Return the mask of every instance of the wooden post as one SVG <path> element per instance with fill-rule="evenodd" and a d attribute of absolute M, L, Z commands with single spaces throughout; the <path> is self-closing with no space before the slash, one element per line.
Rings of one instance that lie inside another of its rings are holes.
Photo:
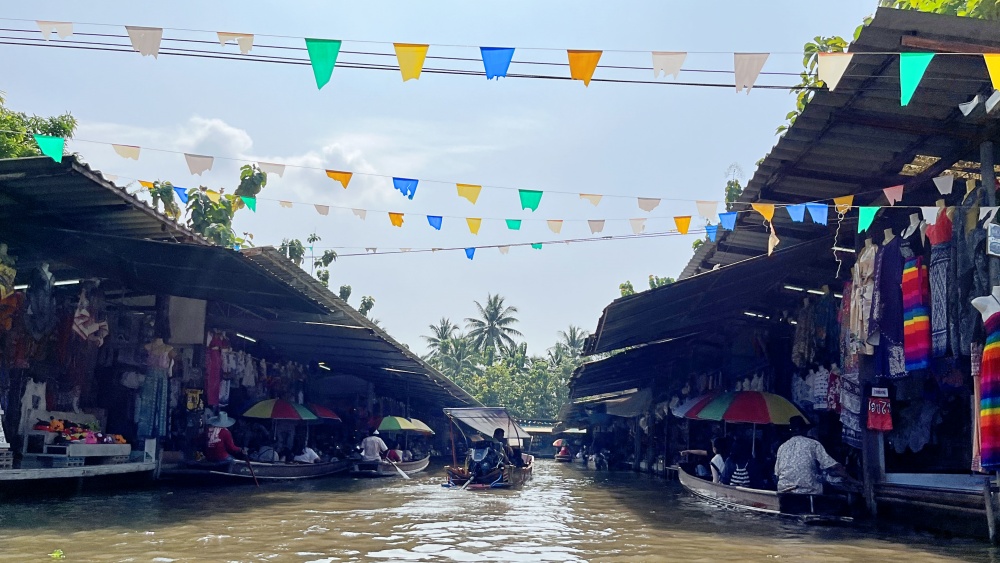
<path fill-rule="evenodd" d="M 985 206 L 996 206 L 996 189 L 995 158 L 994 145 L 992 141 L 985 141 L 980 145 L 981 179 L 985 195 Z M 993 286 L 1000 284 L 1000 258 L 992 256 L 988 256 L 989 262 L 989 273 L 990 285 Z"/>
<path fill-rule="evenodd" d="M 992 490 L 992 485 L 989 477 L 984 480 L 984 503 L 986 512 L 989 535 L 990 542 L 996 545 L 998 542 L 996 524 L 996 517 L 994 509 L 994 496 Z"/>

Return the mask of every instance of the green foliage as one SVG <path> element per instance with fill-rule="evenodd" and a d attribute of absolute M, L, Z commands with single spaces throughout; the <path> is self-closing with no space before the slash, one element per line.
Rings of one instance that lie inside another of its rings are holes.
<path fill-rule="evenodd" d="M 512 348 L 515 344 L 514 338 L 524 336 L 518 331 L 512 327 L 520 321 L 514 316 L 519 310 L 513 306 L 505 306 L 504 298 L 498 294 L 494 295 L 489 294 L 485 308 L 478 301 L 474 302 L 478 311 L 478 317 L 466 318 L 468 333 L 477 349 L 485 358 L 487 366 L 493 365 L 498 352 L 506 348 Z"/>
<path fill-rule="evenodd" d="M 18 158 L 42 155 L 32 136 L 36 134 L 67 138 L 71 138 L 77 126 L 77 121 L 69 112 L 58 116 L 45 117 L 13 111 L 5 107 L 5 100 L 0 94 L 0 130 L 5 131 L 0 133 L 0 158 Z"/>
<path fill-rule="evenodd" d="M 305 254 L 305 248 L 301 241 L 297 239 L 283 239 L 281 244 L 278 249 L 280 253 L 297 265 L 301 266 L 304 260 Z"/>
<path fill-rule="evenodd" d="M 325 287 L 329 287 L 329 282 L 330 274 L 328 270 L 319 270 L 315 273 L 317 278 Z"/>
<path fill-rule="evenodd" d="M 1000 19 L 1000 3 L 996 0 L 880 0 L 879 6 L 907 10 L 915 10 L 919 11 L 980 19 L 995 20 Z"/>
<path fill-rule="evenodd" d="M 357 310 L 363 315 L 367 317 L 375 304 L 375 299 L 370 296 L 363 296 L 361 299 L 360 305 Z"/>
<path fill-rule="evenodd" d="M 648 280 L 649 285 L 650 289 L 654 289 L 668 285 L 673 283 L 677 280 L 671 277 L 667 277 L 661 278 L 657 276 L 650 274 Z"/>
<path fill-rule="evenodd" d="M 792 125 L 811 100 L 816 89 L 825 85 L 818 77 L 818 58 L 820 53 L 835 53 L 847 51 L 848 42 L 840 36 L 825 37 L 817 36 L 811 41 L 804 44 L 803 51 L 803 65 L 804 69 L 800 74 L 800 83 L 790 91 L 796 96 L 796 108 L 786 115 L 787 123 L 778 127 L 776 132 L 780 134 L 785 132 Z"/>
<path fill-rule="evenodd" d="M 735 202 L 738 200 L 742 193 L 743 189 L 739 179 L 734 178 L 727 181 L 725 189 L 725 196 L 726 210 L 727 212 L 732 211 L 735 206 Z"/>
<path fill-rule="evenodd" d="M 622 297 L 630 296 L 636 293 L 634 288 L 631 282 L 627 280 L 619 285 L 619 289 Z"/>
<path fill-rule="evenodd" d="M 430 350 L 428 357 L 433 358 L 439 355 L 445 343 L 456 335 L 460 328 L 448 318 L 442 317 L 436 326 L 434 323 L 428 326 L 432 334 L 426 336 L 422 336 Z"/>
<path fill-rule="evenodd" d="M 346 284 L 339 287 L 339 296 L 342 300 L 346 302 L 348 301 L 352 291 L 352 287 Z"/>
<path fill-rule="evenodd" d="M 267 175 L 258 168 L 255 163 L 250 165 L 245 165 L 240 168 L 240 183 L 235 191 L 236 198 L 243 197 L 256 198 L 260 192 L 267 184 Z M 236 200 L 237 209 L 242 209 L 245 205 L 241 198 Z"/>
<path fill-rule="evenodd" d="M 244 244 L 251 238 L 249 235 L 244 238 L 237 237 L 232 227 L 232 222 L 236 209 L 234 201 L 238 199 L 234 196 L 222 194 L 217 202 L 213 202 L 205 191 L 204 187 L 188 190 L 188 227 L 217 245 L 229 248 Z"/>
<path fill-rule="evenodd" d="M 169 182 L 153 181 L 153 187 L 150 191 L 154 208 L 158 210 L 162 204 L 164 214 L 175 220 L 180 217 L 181 211 L 176 199 L 176 195 L 173 185 Z"/>
<path fill-rule="evenodd" d="M 707 236 L 706 239 L 697 239 L 692 242 L 692 250 L 695 251 L 699 248 L 707 241 Z"/>

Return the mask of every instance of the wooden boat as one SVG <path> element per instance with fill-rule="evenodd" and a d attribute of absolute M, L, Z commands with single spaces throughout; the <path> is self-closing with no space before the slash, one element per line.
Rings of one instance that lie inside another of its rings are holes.
<path fill-rule="evenodd" d="M 236 460 L 228 463 L 194 462 L 186 462 L 175 468 L 162 470 L 161 477 L 196 481 L 200 479 L 216 480 L 220 479 L 253 483 L 255 476 L 258 481 L 276 481 L 295 480 L 326 477 L 348 471 L 353 465 L 353 460 L 344 460 L 315 463 L 251 462 L 253 473 L 245 460 Z"/>
<path fill-rule="evenodd" d="M 472 475 L 471 484 L 469 465 L 475 462 L 470 458 L 464 466 L 455 467 L 449 466 L 444 467 L 449 480 L 443 486 L 450 488 L 457 487 L 462 489 L 479 490 L 501 488 L 519 488 L 532 477 L 534 457 L 533 455 L 521 453 L 522 465 L 506 464 L 481 474 Z"/>
<path fill-rule="evenodd" d="M 781 496 L 775 491 L 733 486 L 717 483 L 694 476 L 683 467 L 678 467 L 678 475 L 681 486 L 690 493 L 709 502 L 726 507 L 798 519 L 808 523 L 852 522 L 852 518 L 844 516 L 823 514 L 810 511 L 803 513 L 790 513 L 782 511 Z M 816 499 L 823 500 L 825 495 L 814 495 Z M 807 495 L 800 495 L 804 499 L 808 499 Z"/>
<path fill-rule="evenodd" d="M 568 463 L 573 461 L 573 456 L 570 454 L 560 454 L 556 453 L 554 457 L 555 461 L 560 462 Z"/>
<path fill-rule="evenodd" d="M 454 456 L 452 465 L 445 467 L 447 481 L 441 486 L 476 490 L 520 487 L 532 477 L 535 456 L 520 452 L 520 447 L 524 445 L 524 440 L 530 440 L 530 435 L 501 407 L 443 409 L 450 420 L 452 451 L 455 451 L 454 428 L 458 427 L 455 421 L 460 421 L 467 426 L 490 438 L 484 439 L 478 435 L 473 436 L 464 462 L 461 466 Z"/>
<path fill-rule="evenodd" d="M 394 464 L 385 460 L 378 462 L 366 462 L 354 459 L 351 473 L 352 475 L 376 477 L 392 477 L 399 476 L 399 472 L 395 469 L 397 467 L 408 475 L 422 471 L 429 465 L 430 456 L 429 455 L 421 459 L 407 462 L 399 462 Z"/>

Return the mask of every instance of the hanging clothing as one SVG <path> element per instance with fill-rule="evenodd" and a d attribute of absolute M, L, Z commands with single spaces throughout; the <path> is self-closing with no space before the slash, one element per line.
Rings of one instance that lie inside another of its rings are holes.
<path fill-rule="evenodd" d="M 147 372 L 138 396 L 136 411 L 137 435 L 141 438 L 158 438 L 168 435 L 167 421 L 169 388 L 169 378 L 173 363 L 171 355 L 172 348 L 168 347 L 150 349 L 147 364 Z"/>
<path fill-rule="evenodd" d="M 903 311 L 904 317 L 904 350 L 906 370 L 910 372 L 927 368 L 929 364 L 930 350 L 930 293 L 929 276 L 924 256 L 924 248 L 921 231 L 916 228 L 913 233 L 905 238 L 901 244 L 901 251 L 905 261 L 902 278 Z"/>
<path fill-rule="evenodd" d="M 878 249 L 875 261 L 875 290 L 873 294 L 868 336 L 868 343 L 876 346 L 875 361 L 875 376 L 896 379 L 907 376 L 903 343 L 903 313 L 902 280 L 903 261 L 899 237 L 894 238 Z"/>
<path fill-rule="evenodd" d="M 973 414 L 972 451 L 971 470 L 975 472 L 982 472 L 981 453 L 980 412 L 979 406 L 982 397 L 981 374 L 981 370 L 984 348 L 982 344 L 974 343 L 971 348 L 971 363 L 970 370 L 973 382 Z"/>
<path fill-rule="evenodd" d="M 957 348 L 954 353 L 964 355 L 970 354 L 970 347 L 981 320 L 979 313 L 970 305 L 971 299 L 989 295 L 988 265 L 985 247 L 987 236 L 986 230 L 980 227 L 978 217 L 979 208 L 982 202 L 983 192 L 981 187 L 977 187 L 964 198 L 962 206 L 956 209 L 954 215 L 953 244 L 956 289 L 952 299 L 954 309 L 953 345 Z"/>
<path fill-rule="evenodd" d="M 981 462 L 982 468 L 986 470 L 994 470 L 1000 466 L 1000 312 L 994 312 L 985 322 L 987 337 L 980 369 L 981 396 L 979 412 L 980 420 Z"/>
<path fill-rule="evenodd" d="M 206 351 L 205 366 L 206 377 L 205 398 L 207 405 L 214 407 L 219 405 L 220 384 L 222 379 L 223 361 L 223 350 L 230 347 L 228 341 L 224 336 L 213 334 Z"/>
<path fill-rule="evenodd" d="M 838 318 L 838 303 L 830 292 L 820 297 L 814 306 L 814 353 L 817 363 L 826 364 L 831 364 L 840 361 L 840 341 Z"/>
<path fill-rule="evenodd" d="M 874 290 L 875 264 L 878 248 L 874 245 L 868 245 L 859 252 L 856 264 L 852 270 L 853 275 L 850 322 L 850 335 L 853 351 L 859 354 L 870 355 L 874 353 L 874 347 L 867 343 Z"/>
<path fill-rule="evenodd" d="M 843 290 L 843 296 L 841 302 L 841 308 L 839 312 L 840 330 L 840 346 L 841 354 L 840 363 L 843 372 L 857 372 L 857 352 L 852 342 L 851 321 L 851 312 L 853 307 L 854 287 L 852 282 L 845 282 Z"/>
<path fill-rule="evenodd" d="M 812 362 L 815 354 L 814 323 L 814 313 L 813 306 L 809 303 L 805 303 L 798 313 L 796 320 L 796 328 L 793 341 L 792 355 L 791 356 L 792 362 L 796 367 L 803 368 Z"/>
<path fill-rule="evenodd" d="M 31 411 L 47 411 L 46 390 L 46 382 L 37 383 L 32 379 L 27 379 L 26 386 L 21 401 L 20 429 L 18 433 L 22 435 L 28 430 L 32 428 L 37 421 L 31 418 Z"/>
<path fill-rule="evenodd" d="M 862 437 L 861 405 L 862 397 L 859 377 L 857 373 L 843 373 L 840 379 L 840 402 L 841 406 L 840 419 L 842 426 L 842 436 L 844 443 L 852 447 L 860 449 Z"/>
<path fill-rule="evenodd" d="M 949 334 L 949 299 L 952 286 L 952 247 L 953 223 L 947 212 L 941 211 L 935 224 L 927 226 L 926 235 L 931 245 L 931 252 L 929 272 L 929 280 L 931 300 L 930 314 L 931 330 L 931 355 L 936 358 L 948 355 L 950 349 Z"/>

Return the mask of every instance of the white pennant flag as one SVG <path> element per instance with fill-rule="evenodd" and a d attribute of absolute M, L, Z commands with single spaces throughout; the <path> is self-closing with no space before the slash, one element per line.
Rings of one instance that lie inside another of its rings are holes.
<path fill-rule="evenodd" d="M 280 202 L 279 200 L 279 205 L 284 208 L 291 208 L 293 207 L 293 203 L 291 201 L 287 201 L 281 200 Z"/>
<path fill-rule="evenodd" d="M 365 250 L 366 252 L 373 253 L 377 253 L 377 247 L 366 247 Z"/>
<path fill-rule="evenodd" d="M 214 157 L 209 156 L 195 155 L 185 153 L 184 156 L 187 164 L 192 175 L 202 175 L 203 172 L 211 170 L 214 162 Z"/>
<path fill-rule="evenodd" d="M 163 29 L 159 28 L 134 26 L 125 26 L 134 50 L 145 56 L 150 56 L 157 57 L 161 42 Z"/>
<path fill-rule="evenodd" d="M 937 221 L 939 214 L 940 208 L 934 206 L 929 207 L 920 207 L 921 211 L 924 221 L 929 225 L 935 225 Z"/>
<path fill-rule="evenodd" d="M 104 174 L 102 173 L 103 176 L 108 182 L 115 183 L 118 181 L 118 175 L 108 174 Z"/>
<path fill-rule="evenodd" d="M 777 236 L 775 231 L 772 226 L 770 230 L 770 234 L 768 240 L 768 257 L 772 254 L 774 250 L 779 244 L 780 240 Z"/>
<path fill-rule="evenodd" d="M 654 77 L 659 77 L 661 73 L 665 76 L 671 76 L 676 79 L 687 56 L 687 52 L 660 52 L 654 51 L 652 54 L 652 61 Z"/>
<path fill-rule="evenodd" d="M 979 219 L 982 220 L 988 218 L 986 222 L 988 224 L 993 222 L 996 215 L 1000 207 L 996 206 L 980 206 Z"/>
<path fill-rule="evenodd" d="M 59 22 L 38 20 L 36 22 L 42 34 L 45 41 L 49 40 L 53 32 L 57 34 L 60 39 L 63 39 L 73 34 L 73 24 L 70 22 Z"/>
<path fill-rule="evenodd" d="M 701 217 L 711 220 L 716 218 L 718 209 L 719 201 L 696 201 L 696 205 L 698 213 Z"/>
<path fill-rule="evenodd" d="M 285 164 L 279 164 L 259 162 L 258 166 L 261 170 L 267 174 L 275 174 L 282 178 L 285 171 Z"/>
<path fill-rule="evenodd" d="M 764 65 L 769 56 L 769 53 L 734 53 L 735 86 L 738 93 L 745 88 L 748 94 L 752 88 Z"/>
<path fill-rule="evenodd" d="M 602 232 L 605 224 L 605 220 L 588 220 L 588 224 L 592 234 L 594 234 Z"/>
<path fill-rule="evenodd" d="M 317 212 L 321 215 L 325 216 L 329 214 L 330 208 L 329 206 L 323 205 L 314 204 L 314 206 Z"/>
<path fill-rule="evenodd" d="M 363 209 L 352 209 L 352 213 L 356 216 L 360 218 L 361 220 L 365 220 L 367 211 Z"/>
<path fill-rule="evenodd" d="M 242 54 L 247 54 L 252 50 L 254 34 L 237 33 L 217 32 L 218 38 L 220 42 L 223 46 L 230 41 L 235 41 L 238 45 Z"/>
<path fill-rule="evenodd" d="M 954 176 L 950 174 L 945 174 L 932 179 L 935 185 L 940 194 L 944 195 L 948 195 L 952 193 L 954 180 Z"/>
<path fill-rule="evenodd" d="M 634 234 L 640 234 L 644 232 L 646 219 L 644 218 L 635 218 L 629 220 L 631 228 Z"/>
<path fill-rule="evenodd" d="M 114 151 L 121 157 L 135 160 L 139 160 L 140 151 L 140 147 L 136 146 L 112 144 Z"/>
<path fill-rule="evenodd" d="M 640 209 L 647 212 L 650 212 L 654 209 L 660 204 L 661 200 L 658 198 L 638 198 L 637 202 Z"/>
<path fill-rule="evenodd" d="M 603 196 L 596 194 L 579 194 L 579 198 L 589 201 L 592 205 L 597 206 L 600 202 Z"/>
<path fill-rule="evenodd" d="M 509 250 L 509 246 L 500 246 L 499 249 L 500 253 L 504 255 L 508 254 Z"/>
<path fill-rule="evenodd" d="M 979 104 L 981 100 L 981 96 L 977 94 L 969 101 L 964 103 L 960 103 L 958 106 L 960 110 L 964 116 L 968 116 Z"/>
<path fill-rule="evenodd" d="M 547 220 L 547 224 L 549 229 L 554 233 L 560 233 L 563 224 L 563 220 Z"/>
<path fill-rule="evenodd" d="M 853 53 L 818 53 L 818 77 L 825 83 L 830 91 L 834 91 L 850 63 L 853 57 Z"/>

